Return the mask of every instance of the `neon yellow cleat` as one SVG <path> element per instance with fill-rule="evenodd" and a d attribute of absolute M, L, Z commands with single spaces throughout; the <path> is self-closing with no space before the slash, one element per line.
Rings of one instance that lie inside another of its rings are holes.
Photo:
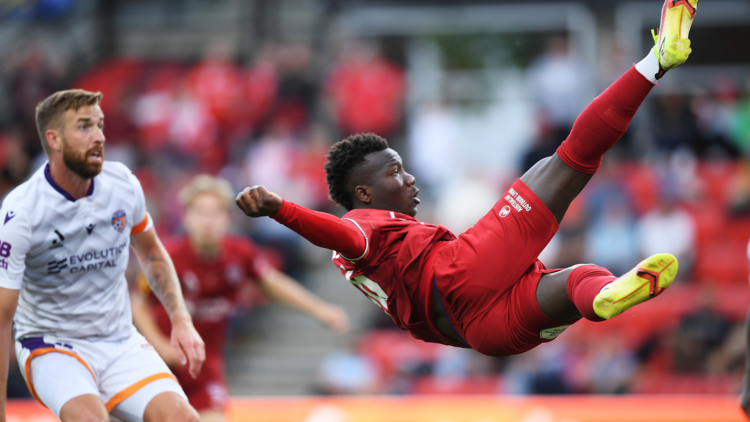
<path fill-rule="evenodd" d="M 594 310 L 598 316 L 604 319 L 611 319 L 636 305 L 644 302 L 662 293 L 672 282 L 677 274 L 678 266 L 677 258 L 670 254 L 656 254 L 644 260 L 632 270 L 605 287 L 594 299 Z"/>
<path fill-rule="evenodd" d="M 660 72 L 656 75 L 656 79 L 661 78 L 666 71 L 676 68 L 685 62 L 692 51 L 688 37 L 689 33 L 697 8 L 698 0 L 665 0 L 661 15 L 661 22 L 658 35 L 652 30 L 652 34 L 656 45 L 653 50 L 660 64 Z"/>

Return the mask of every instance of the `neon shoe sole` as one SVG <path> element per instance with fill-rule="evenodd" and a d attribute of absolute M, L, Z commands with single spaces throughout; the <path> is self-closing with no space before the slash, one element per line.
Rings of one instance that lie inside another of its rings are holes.
<path fill-rule="evenodd" d="M 632 270 L 619 278 L 605 288 L 594 298 L 594 310 L 598 316 L 604 319 L 610 319 L 635 306 L 659 295 L 672 283 L 676 276 L 678 268 L 677 258 L 670 254 L 656 254 L 644 260 Z"/>
<path fill-rule="evenodd" d="M 659 61 L 662 73 L 675 68 L 679 66 L 685 62 L 692 51 L 690 41 L 688 38 L 693 19 L 697 11 L 697 6 L 698 0 L 665 0 L 662 10 L 660 27 L 658 32 L 658 36 L 654 33 L 655 46 L 653 50 Z"/>

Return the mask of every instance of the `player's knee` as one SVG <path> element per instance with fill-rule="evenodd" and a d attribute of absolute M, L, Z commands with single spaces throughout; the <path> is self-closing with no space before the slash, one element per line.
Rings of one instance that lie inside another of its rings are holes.
<path fill-rule="evenodd" d="M 60 411 L 60 419 L 64 422 L 110 422 L 109 415 L 100 399 L 92 395 L 82 395 L 70 400 L 64 404 Z"/>
<path fill-rule="evenodd" d="M 81 411 L 83 412 L 75 413 L 61 414 L 61 422 L 111 422 L 107 414 L 103 414 L 99 412 L 93 411 Z"/>

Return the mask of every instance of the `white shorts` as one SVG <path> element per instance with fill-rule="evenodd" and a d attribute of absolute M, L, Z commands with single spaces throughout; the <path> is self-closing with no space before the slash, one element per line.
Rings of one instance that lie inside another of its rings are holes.
<path fill-rule="evenodd" d="M 130 338 L 120 341 L 92 341 L 60 338 L 50 335 L 16 341 L 16 356 L 30 391 L 34 398 L 54 412 L 59 417 L 63 405 L 72 398 L 87 394 L 99 395 L 109 413 L 127 422 L 142 421 L 146 406 L 157 395 L 163 392 L 175 392 L 187 400 L 186 396 L 173 374 L 145 338 L 133 329 Z"/>

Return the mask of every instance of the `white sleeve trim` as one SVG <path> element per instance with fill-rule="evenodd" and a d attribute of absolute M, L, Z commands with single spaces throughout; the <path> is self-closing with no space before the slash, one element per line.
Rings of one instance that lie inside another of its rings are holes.
<path fill-rule="evenodd" d="M 22 285 L 23 280 L 15 281 L 2 277 L 0 277 L 0 287 L 7 289 L 14 290 L 20 290 Z"/>
<path fill-rule="evenodd" d="M 352 219 L 348 218 L 342 218 L 342 220 L 345 220 L 350 221 L 356 225 L 356 226 L 360 231 L 364 237 L 366 242 L 366 244 L 364 252 L 359 257 L 355 258 L 348 258 L 341 254 L 340 255 L 340 256 L 348 261 L 353 262 L 357 261 L 365 257 L 367 254 L 369 250 L 369 240 L 367 236 L 364 231 L 357 222 Z"/>

